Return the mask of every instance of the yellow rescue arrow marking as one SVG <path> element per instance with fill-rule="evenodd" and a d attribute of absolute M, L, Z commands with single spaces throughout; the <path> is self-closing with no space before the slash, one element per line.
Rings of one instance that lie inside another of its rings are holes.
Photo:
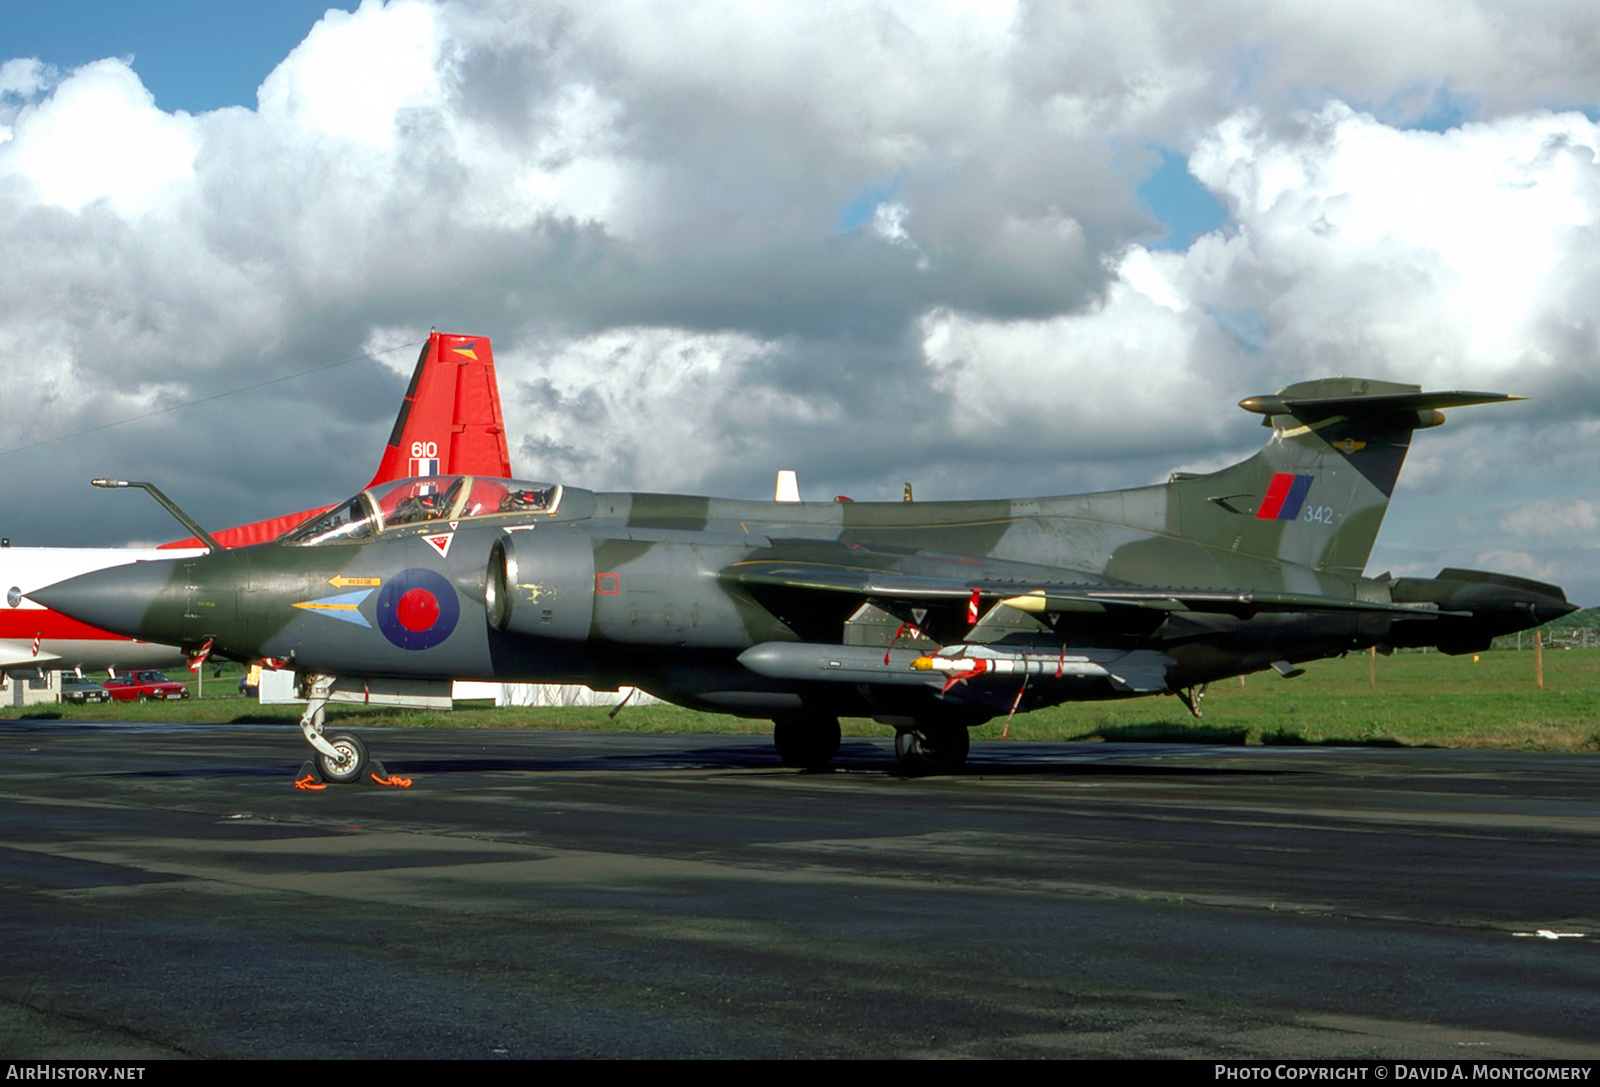
<path fill-rule="evenodd" d="M 339 575 L 327 580 L 329 584 L 335 588 L 380 586 L 383 579 L 376 577 L 347 577 Z"/>

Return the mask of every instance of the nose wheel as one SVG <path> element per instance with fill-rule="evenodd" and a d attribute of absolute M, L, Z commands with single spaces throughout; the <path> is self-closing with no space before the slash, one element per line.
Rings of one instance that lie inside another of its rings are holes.
<path fill-rule="evenodd" d="M 341 733 L 327 737 L 326 742 L 336 751 L 333 756 L 318 750 L 315 756 L 317 768 L 324 780 L 332 784 L 347 784 L 359 781 L 368 763 L 368 754 L 365 744 L 353 734 Z"/>
<path fill-rule="evenodd" d="M 310 678 L 307 708 L 299 721 L 303 735 L 314 750 L 313 761 L 307 764 L 295 785 L 300 788 L 319 789 L 328 784 L 351 784 L 369 777 L 374 784 L 409 788 L 412 780 L 389 774 L 379 759 L 371 759 L 365 744 L 359 737 L 349 733 L 324 734 L 326 710 L 335 676 L 315 675 Z"/>

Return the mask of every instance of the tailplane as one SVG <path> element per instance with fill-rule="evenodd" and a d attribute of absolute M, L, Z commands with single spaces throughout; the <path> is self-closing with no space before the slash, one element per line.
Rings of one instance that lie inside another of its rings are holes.
<path fill-rule="evenodd" d="M 1274 433 L 1263 449 L 1250 459 L 1213 474 L 1175 477 L 1171 485 L 1178 496 L 1182 536 L 1215 547 L 1302 565 L 1348 578 L 1362 575 L 1415 430 L 1438 426 L 1446 420 L 1440 409 L 1521 399 L 1503 394 L 1466 391 L 1423 391 L 1420 386 L 1354 378 L 1331 378 L 1293 384 L 1273 394 L 1246 398 L 1239 406 L 1259 414 Z"/>

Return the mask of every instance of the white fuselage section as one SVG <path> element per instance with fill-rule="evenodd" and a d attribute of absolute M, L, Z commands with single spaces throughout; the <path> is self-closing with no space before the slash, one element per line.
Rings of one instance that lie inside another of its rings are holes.
<path fill-rule="evenodd" d="M 184 656 L 174 647 L 131 639 L 95 629 L 45 608 L 28 598 L 31 591 L 87 572 L 141 561 L 182 558 L 205 553 L 203 549 L 107 548 L 28 548 L 0 547 L 0 669 L 43 667 L 92 671 L 171 667 L 184 663 Z"/>

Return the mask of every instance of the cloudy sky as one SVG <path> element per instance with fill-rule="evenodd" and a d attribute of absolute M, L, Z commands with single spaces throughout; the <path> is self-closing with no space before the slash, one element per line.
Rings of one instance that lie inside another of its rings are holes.
<path fill-rule="evenodd" d="M 1345 374 L 1526 395 L 1527 404 L 1453 411 L 1449 426 L 1419 435 L 1369 571 L 1424 574 L 1461 564 L 1556 580 L 1583 604 L 1600 603 L 1600 322 L 1600 9 L 1583 0 L 1304 2 L 1295 0 L 826 3 L 440 2 L 234 4 L 67 2 L 8 6 L 0 50 L 0 456 L 10 497 L 0 530 L 18 544 L 112 544 L 173 534 L 151 502 L 86 487 L 100 473 L 155 479 L 205 524 L 231 524 L 343 497 L 371 475 L 420 340 L 430 327 L 493 337 L 518 473 L 588 486 L 769 496 L 777 468 L 798 468 L 805 498 L 897 498 L 906 479 L 923 499 L 1054 493 L 1142 484 L 1230 463 L 1265 437 L 1235 401 L 1310 377 Z"/>

